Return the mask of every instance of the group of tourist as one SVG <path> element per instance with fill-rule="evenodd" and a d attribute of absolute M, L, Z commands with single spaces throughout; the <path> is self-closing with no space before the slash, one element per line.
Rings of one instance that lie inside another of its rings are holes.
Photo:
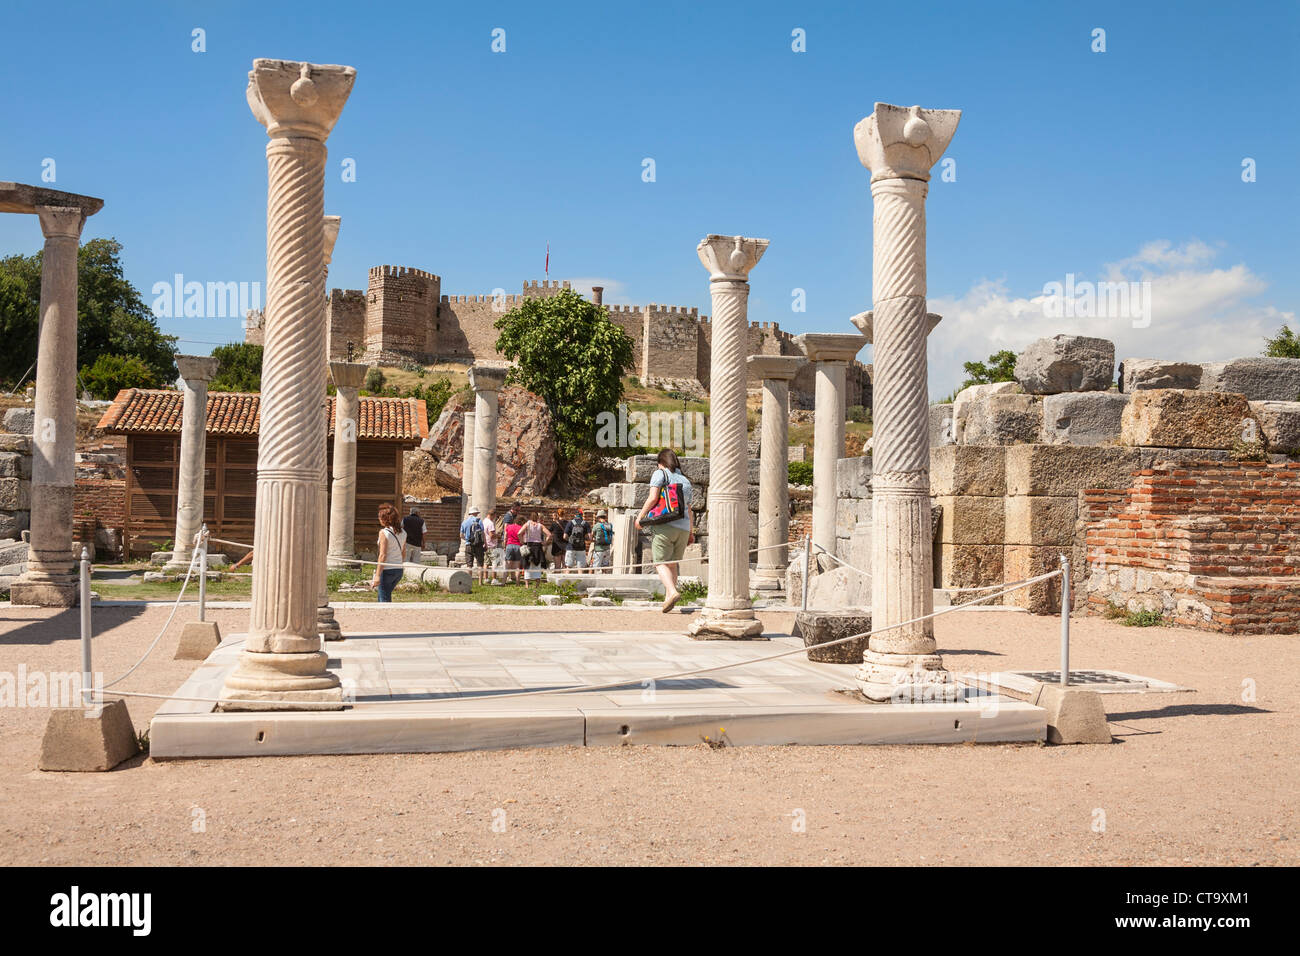
<path fill-rule="evenodd" d="M 498 523 L 492 510 L 483 516 L 477 506 L 471 506 L 459 530 L 472 576 L 477 566 L 479 584 L 524 583 L 527 587 L 541 582 L 544 568 L 611 572 L 614 529 L 605 510 L 599 510 L 590 524 L 580 507 L 568 519 L 560 509 L 548 526 L 534 509 L 525 517 L 511 507 Z M 681 473 L 680 462 L 671 448 L 660 451 L 649 494 L 635 520 L 636 528 L 650 530 L 651 557 L 664 588 L 663 612 L 670 610 L 681 597 L 677 585 L 678 565 L 694 536 L 691 482 Z M 394 506 L 386 503 L 379 508 L 378 558 L 371 582 L 380 602 L 391 602 L 393 589 L 403 576 L 403 563 L 419 561 L 428 526 L 414 507 L 404 520 Z"/>

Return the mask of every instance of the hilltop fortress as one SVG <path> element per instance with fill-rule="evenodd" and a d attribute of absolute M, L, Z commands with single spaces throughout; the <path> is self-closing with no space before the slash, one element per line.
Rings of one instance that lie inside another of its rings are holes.
<path fill-rule="evenodd" d="M 547 298 L 571 287 L 569 281 L 526 280 L 519 295 L 442 295 L 440 276 L 412 267 L 385 265 L 369 269 L 367 290 L 331 289 L 326 303 L 330 360 L 346 361 L 350 348 L 354 361 L 388 365 L 447 362 L 464 363 L 501 358 L 495 348 L 497 319 L 529 298 Z M 604 305 L 602 287 L 594 287 L 592 301 L 605 308 L 611 320 L 626 330 L 634 345 L 633 372 L 645 385 L 694 392 L 708 392 L 712 334 L 712 323 L 695 308 L 665 305 Z M 791 335 L 775 323 L 749 323 L 749 354 L 800 355 Z M 870 406 L 870 367 L 854 362 L 847 372 L 846 405 Z M 796 407 L 813 408 L 814 370 L 805 365 L 793 384 L 791 399 Z M 246 342 L 262 343 L 261 316 L 253 313 L 246 329 Z"/>

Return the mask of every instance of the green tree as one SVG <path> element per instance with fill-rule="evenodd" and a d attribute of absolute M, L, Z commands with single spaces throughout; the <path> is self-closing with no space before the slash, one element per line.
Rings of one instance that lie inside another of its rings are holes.
<path fill-rule="evenodd" d="M 86 241 L 78 251 L 78 359 L 81 364 L 92 368 L 101 355 L 137 356 L 151 369 L 158 381 L 172 381 L 177 375 L 174 360 L 176 337 L 162 334 L 154 317 L 138 291 L 126 280 L 120 258 L 122 245 L 114 239 L 103 238 Z M 6 344 L 0 356 L 0 379 L 17 380 L 36 358 L 42 252 L 30 256 L 14 255 L 0 259 L 0 336 Z"/>
<path fill-rule="evenodd" d="M 615 410 L 623 395 L 623 376 L 633 363 L 633 342 L 626 332 L 610 320 L 606 311 L 568 289 L 547 298 L 529 298 L 495 322 L 500 334 L 495 348 L 517 365 L 509 372 L 509 381 L 537 394 L 546 402 L 553 418 L 559 450 L 564 458 L 572 460 L 579 451 L 595 449 L 598 414 Z"/>
<path fill-rule="evenodd" d="M 97 399 L 114 399 L 120 390 L 128 388 L 154 388 L 160 384 L 156 373 L 139 356 L 128 355 L 101 354 L 93 364 L 81 368 L 79 374 L 82 385 Z"/>
<path fill-rule="evenodd" d="M 263 346 L 249 343 L 231 343 L 214 348 L 211 354 L 218 360 L 217 372 L 209 386 L 209 390 L 233 392 L 259 392 L 263 357 Z"/>
<path fill-rule="evenodd" d="M 973 361 L 964 363 L 963 367 L 968 377 L 960 388 L 964 389 L 976 385 L 1015 381 L 1014 369 L 1017 357 L 1015 353 L 1009 350 L 1001 350 L 991 355 L 986 362 Z"/>
<path fill-rule="evenodd" d="M 1272 357 L 1295 358 L 1300 358 L 1300 336 L 1284 325 L 1274 337 L 1266 338 L 1266 347 L 1264 355 Z"/>

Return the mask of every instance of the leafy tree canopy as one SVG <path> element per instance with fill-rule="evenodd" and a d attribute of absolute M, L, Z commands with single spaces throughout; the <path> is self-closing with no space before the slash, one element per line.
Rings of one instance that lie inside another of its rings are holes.
<path fill-rule="evenodd" d="M 80 247 L 78 257 L 78 360 L 81 367 L 93 367 L 102 355 L 136 356 L 152 371 L 157 381 L 169 382 L 177 376 L 174 360 L 176 337 L 162 334 L 155 319 L 138 291 L 126 280 L 120 258 L 122 245 L 112 238 L 91 239 Z M 42 252 L 29 256 L 13 255 L 0 259 L 0 336 L 6 344 L 0 355 L 0 379 L 16 381 L 36 359 Z"/>
<path fill-rule="evenodd" d="M 571 460 L 581 451 L 596 448 L 597 416 L 602 412 L 614 411 L 623 396 L 622 376 L 633 365 L 633 342 L 625 331 L 609 319 L 607 312 L 570 290 L 562 290 L 558 295 L 542 298 L 529 298 L 495 322 L 500 334 L 495 348 L 517 365 L 510 372 L 509 381 L 537 394 L 546 402 L 554 421 L 558 447 L 563 458 Z"/>
<path fill-rule="evenodd" d="M 209 391 L 254 392 L 260 391 L 263 355 L 263 346 L 249 343 L 232 343 L 214 348 L 211 354 L 219 361 L 217 371 L 209 386 Z"/>
<path fill-rule="evenodd" d="M 1271 357 L 1300 358 L 1300 336 L 1284 325 L 1274 337 L 1266 338 L 1266 348 L 1264 354 Z"/>
<path fill-rule="evenodd" d="M 137 356 L 125 355 L 101 354 L 92 365 L 83 367 L 79 372 L 81 382 L 94 398 L 111 400 L 124 388 L 154 388 L 160 384 L 156 372 Z"/>
<path fill-rule="evenodd" d="M 973 361 L 964 363 L 963 367 L 968 377 L 961 386 L 962 390 L 975 385 L 1015 381 L 1014 370 L 1017 357 L 1015 352 L 1008 350 L 1001 350 L 991 355 L 986 362 Z"/>

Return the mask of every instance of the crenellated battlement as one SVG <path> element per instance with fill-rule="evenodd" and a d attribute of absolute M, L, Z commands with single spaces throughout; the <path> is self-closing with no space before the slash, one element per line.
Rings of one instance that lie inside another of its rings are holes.
<path fill-rule="evenodd" d="M 523 288 L 525 292 L 532 290 L 552 290 L 571 289 L 571 284 L 569 280 L 563 280 L 562 285 L 560 280 L 545 280 L 540 280 L 540 287 L 539 280 L 525 280 L 523 283 Z"/>
<path fill-rule="evenodd" d="M 440 283 L 442 278 L 429 272 L 412 267 L 385 265 L 372 267 L 369 270 L 369 278 L 372 283 L 386 277 L 393 278 L 421 278 Z"/>
<path fill-rule="evenodd" d="M 442 295 L 440 302 L 454 305 L 459 304 L 495 304 L 499 301 L 509 306 L 519 305 L 525 297 L 515 294 L 498 296 L 488 295 Z"/>

